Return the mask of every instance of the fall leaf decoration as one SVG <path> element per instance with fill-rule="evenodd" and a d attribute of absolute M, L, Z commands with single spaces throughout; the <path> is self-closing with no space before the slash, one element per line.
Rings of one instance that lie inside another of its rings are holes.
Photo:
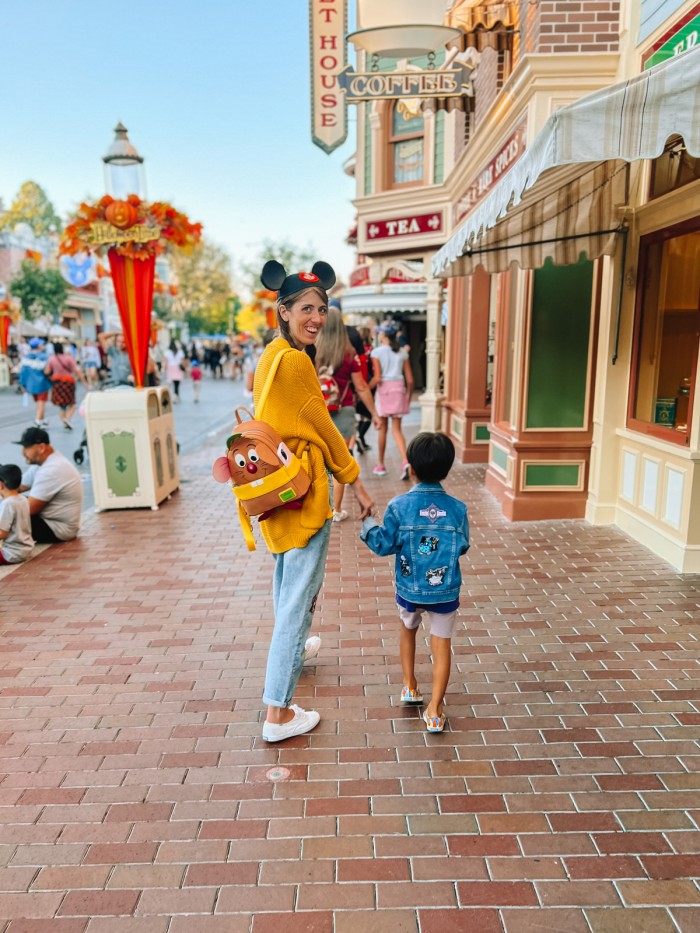
<path fill-rule="evenodd" d="M 191 223 L 186 215 L 178 211 L 166 202 L 147 202 L 132 193 L 124 200 L 118 200 L 106 195 L 94 204 L 82 202 L 65 230 L 59 248 L 61 254 L 73 255 L 79 252 L 95 252 L 103 256 L 111 249 L 115 249 L 118 254 L 136 259 L 144 259 L 177 248 L 189 251 L 201 240 L 202 224 Z M 94 243 L 92 225 L 96 223 L 109 224 L 121 233 L 114 242 Z M 159 231 L 158 237 L 151 240 L 125 240 L 122 232 L 126 232 L 133 227 L 158 227 Z"/>

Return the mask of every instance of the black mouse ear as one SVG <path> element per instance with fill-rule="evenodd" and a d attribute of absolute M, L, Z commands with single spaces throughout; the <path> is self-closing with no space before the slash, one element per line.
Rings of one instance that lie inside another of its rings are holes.
<path fill-rule="evenodd" d="M 282 285 L 286 277 L 286 272 L 282 264 L 274 260 L 270 260 L 264 264 L 261 274 L 261 283 L 268 289 L 274 291 L 278 291 Z"/>
<path fill-rule="evenodd" d="M 326 291 L 330 290 L 336 283 L 336 276 L 334 270 L 328 263 L 321 261 L 317 261 L 313 266 L 311 272 L 318 277 L 321 284 Z"/>

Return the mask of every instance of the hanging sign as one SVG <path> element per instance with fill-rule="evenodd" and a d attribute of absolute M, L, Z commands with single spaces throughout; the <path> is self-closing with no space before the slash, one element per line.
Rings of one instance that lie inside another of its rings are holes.
<path fill-rule="evenodd" d="M 338 86 L 338 73 L 346 66 L 347 56 L 345 37 L 347 30 L 347 0 L 309 0 L 311 83 L 311 118 L 313 143 L 329 154 L 343 143 L 347 136 L 347 103 Z"/>
<path fill-rule="evenodd" d="M 645 70 L 692 49 L 700 43 L 700 3 L 693 8 L 670 29 L 657 40 L 647 52 L 643 58 L 643 66 Z"/>
<path fill-rule="evenodd" d="M 494 187 L 501 177 L 525 152 L 527 141 L 527 123 L 523 121 L 501 147 L 494 156 L 468 186 L 465 194 L 459 199 L 454 209 L 454 224 L 459 224 L 489 192 Z"/>
<path fill-rule="evenodd" d="M 374 241 L 418 234 L 435 234 L 441 232 L 443 228 L 443 215 L 440 211 L 430 213 L 383 220 L 366 221 L 365 227 L 367 240 Z"/>
<path fill-rule="evenodd" d="M 338 74 L 338 83 L 348 102 L 352 103 L 382 99 L 452 97 L 471 94 L 471 76 L 473 68 L 459 61 L 453 68 L 445 70 L 421 70 L 386 72 L 373 72 L 367 73 L 355 72 L 350 65 Z"/>
<path fill-rule="evenodd" d="M 118 228 L 107 222 L 92 222 L 91 227 L 91 243 L 97 245 L 110 243 L 125 243 L 129 242 L 142 243 L 158 239 L 161 231 L 159 227 L 144 225 L 135 225 L 125 229 Z"/>

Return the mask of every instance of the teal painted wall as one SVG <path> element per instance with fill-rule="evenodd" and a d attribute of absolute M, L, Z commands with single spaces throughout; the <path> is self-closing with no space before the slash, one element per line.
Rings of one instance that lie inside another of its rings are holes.
<path fill-rule="evenodd" d="M 445 111 L 438 111 L 435 116 L 434 151 L 434 184 L 442 184 L 444 180 L 445 137 Z"/>
<path fill-rule="evenodd" d="M 584 424 L 593 270 L 593 263 L 585 258 L 575 265 L 554 266 L 549 259 L 542 268 L 535 271 L 534 280 L 526 426 L 531 429 L 544 428 L 583 428 Z"/>

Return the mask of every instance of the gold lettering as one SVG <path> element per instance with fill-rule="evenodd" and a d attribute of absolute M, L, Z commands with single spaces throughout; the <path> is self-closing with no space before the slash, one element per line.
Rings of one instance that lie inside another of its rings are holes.
<path fill-rule="evenodd" d="M 120 229 L 106 222 L 96 222 L 91 225 L 91 242 L 97 245 L 109 243 L 121 243 L 130 242 L 143 243 L 160 238 L 160 228 L 143 225 L 137 225 L 125 230 Z"/>

